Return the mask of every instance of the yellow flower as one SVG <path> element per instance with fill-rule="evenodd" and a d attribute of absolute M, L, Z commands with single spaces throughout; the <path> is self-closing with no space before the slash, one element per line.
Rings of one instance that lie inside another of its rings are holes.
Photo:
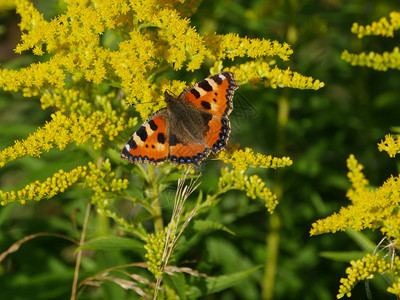
<path fill-rule="evenodd" d="M 312 235 L 343 230 L 348 227 L 352 228 L 359 231 L 367 228 L 380 229 L 382 233 L 394 238 L 400 238 L 400 224 L 397 220 L 399 216 L 397 209 L 400 202 L 400 176 L 396 177 L 390 177 L 381 187 L 374 189 L 367 187 L 368 182 L 361 171 L 363 166 L 359 164 L 352 154 L 347 161 L 349 171 L 348 176 L 353 188 L 348 190 L 347 195 L 352 204 L 345 208 L 343 206 L 339 212 L 332 215 L 313 224 L 310 233 Z"/>
<path fill-rule="evenodd" d="M 157 278 L 162 275 L 162 263 L 163 253 L 166 241 L 166 234 L 163 230 L 155 235 L 151 233 L 146 236 L 146 243 L 144 247 L 148 252 L 144 255 L 147 259 L 148 269 L 150 272 L 154 274 L 155 278 Z"/>
<path fill-rule="evenodd" d="M 340 284 L 339 291 L 337 298 L 339 299 L 345 296 L 351 297 L 351 291 L 358 282 L 367 279 L 372 279 L 375 274 L 379 274 L 388 273 L 389 275 L 393 275 L 398 278 L 400 264 L 397 255 L 394 260 L 389 262 L 382 258 L 378 254 L 372 255 L 368 254 L 364 257 L 356 261 L 351 261 L 351 267 L 346 269 L 347 277 L 340 280 L 341 286 Z M 395 286 L 392 286 L 388 291 L 396 294 Z"/>
<path fill-rule="evenodd" d="M 364 167 L 360 164 L 358 162 L 352 153 L 347 160 L 347 166 L 349 170 L 349 171 L 347 175 L 351 183 L 353 188 L 352 191 L 358 192 L 362 192 L 363 190 L 369 183 L 362 172 L 362 171 Z"/>
<path fill-rule="evenodd" d="M 385 151 L 390 155 L 388 156 L 393 157 L 400 152 L 400 141 L 399 137 L 394 138 L 392 135 L 389 134 L 385 136 L 385 140 L 380 142 L 378 145 L 379 152 L 380 151 Z"/>
<path fill-rule="evenodd" d="M 392 52 L 385 51 L 382 54 L 373 52 L 366 53 L 364 52 L 357 54 L 349 53 L 346 49 L 342 54 L 342 59 L 354 66 L 365 66 L 380 71 L 386 71 L 389 69 L 400 69 L 400 52 L 398 47 L 394 47 Z M 400 12 L 390 12 L 390 21 L 385 17 L 381 18 L 378 22 L 374 22 L 370 25 L 365 26 L 354 23 L 351 29 L 352 33 L 356 34 L 360 38 L 370 35 L 378 35 L 386 37 L 394 37 L 394 30 L 400 29 Z"/>
<path fill-rule="evenodd" d="M 8 161 L 27 156 L 35 156 L 39 157 L 43 151 L 47 151 L 55 147 L 61 150 L 74 141 L 77 145 L 85 143 L 91 139 L 95 142 L 94 145 L 95 148 L 101 147 L 105 134 L 111 140 L 126 128 L 123 120 L 115 116 L 109 116 L 104 112 L 99 111 L 88 117 L 84 118 L 80 118 L 77 114 L 73 113 L 69 116 L 63 115 L 60 111 L 52 114 L 52 120 L 32 134 L 25 140 L 19 141 L 15 141 L 14 145 L 0 151 L 0 167 L 4 166 Z"/>
<path fill-rule="evenodd" d="M 398 47 L 395 47 L 392 52 L 386 52 L 386 51 L 381 54 L 373 52 L 369 52 L 368 54 L 363 52 L 359 54 L 352 54 L 345 50 L 343 52 L 341 58 L 347 62 L 348 62 L 353 66 L 363 66 L 367 67 L 372 68 L 379 71 L 386 71 L 389 69 L 400 69 L 400 52 Z"/>
<path fill-rule="evenodd" d="M 218 186 L 218 193 L 224 193 L 230 190 L 235 189 L 245 191 L 247 196 L 253 199 L 257 197 L 264 199 L 266 203 L 265 205 L 269 212 L 272 214 L 278 202 L 276 195 L 269 189 L 258 175 L 253 175 L 249 176 L 245 174 L 244 170 L 235 169 L 230 171 L 227 167 L 221 169 L 221 175 L 219 179 Z"/>
<path fill-rule="evenodd" d="M 265 87 L 270 87 L 275 89 L 279 87 L 280 88 L 286 87 L 302 89 L 312 89 L 317 90 L 323 87 L 324 83 L 314 79 L 311 77 L 304 76 L 287 68 L 286 70 L 282 70 L 275 66 L 272 68 L 270 63 L 264 62 L 258 60 L 256 61 L 251 61 L 226 69 L 228 71 L 234 72 L 237 80 L 240 84 L 245 83 L 255 84 L 260 83 L 264 84 Z"/>
<path fill-rule="evenodd" d="M 392 285 L 392 286 L 387 289 L 388 292 L 398 296 L 400 295 L 400 278 L 398 277 L 397 277 L 395 282 Z"/>
<path fill-rule="evenodd" d="M 205 57 L 205 48 L 203 40 L 199 34 L 191 27 L 189 25 L 189 20 L 181 17 L 177 11 L 168 7 L 160 8 L 154 0 L 139 1 L 131 1 L 131 6 L 139 21 L 145 21 L 160 29 L 159 34 L 159 48 L 163 53 L 163 55 L 168 63 L 175 66 L 173 67 L 178 70 L 182 68 L 184 62 L 188 59 L 187 70 L 192 71 L 199 68 Z"/>
<path fill-rule="evenodd" d="M 88 166 L 80 166 L 68 172 L 60 170 L 51 177 L 48 178 L 43 182 L 36 181 L 27 185 L 22 190 L 6 192 L 0 191 L 0 201 L 3 206 L 11 202 L 19 202 L 23 205 L 27 201 L 39 201 L 45 199 L 49 199 L 59 193 L 61 193 L 73 185 L 80 183 L 85 186 L 89 186 L 93 192 L 93 200 L 104 199 L 105 193 L 109 190 L 113 190 L 113 193 L 126 189 L 128 184 L 127 180 L 116 179 L 114 174 L 111 170 L 111 164 L 107 159 L 99 168 L 91 162 Z"/>
<path fill-rule="evenodd" d="M 348 226 L 359 231 L 367 228 L 378 229 L 385 235 L 385 239 L 397 241 L 400 237 L 400 216 L 398 210 L 400 202 L 400 176 L 395 177 L 391 176 L 381 187 L 374 189 L 368 187 L 368 181 L 362 172 L 363 166 L 351 155 L 347 161 L 347 165 L 349 169 L 348 177 L 353 187 L 347 191 L 347 196 L 352 203 L 347 207 L 342 207 L 339 212 L 316 222 L 312 226 L 310 233 L 312 235 L 328 232 L 335 232 L 339 230 L 345 230 Z M 400 258 L 396 255 L 388 255 L 393 259 L 389 262 L 377 255 L 372 256 L 368 253 L 363 259 L 351 262 L 351 266 L 346 271 L 347 277 L 340 280 L 341 284 L 339 288 L 338 299 L 346 296 L 351 297 L 351 291 L 357 282 L 374 277 L 374 274 L 381 274 L 385 272 L 398 279 L 399 277 Z M 398 285 L 395 284 L 388 288 L 388 291 L 395 294 L 399 294 Z M 387 252 L 394 251 L 389 249 Z"/>
<path fill-rule="evenodd" d="M 259 153 L 255 154 L 251 148 L 246 147 L 244 150 L 240 149 L 235 151 L 230 155 L 228 151 L 219 152 L 218 159 L 224 160 L 224 163 L 231 163 L 234 168 L 240 170 L 245 170 L 250 167 L 255 168 L 272 168 L 274 169 L 282 167 L 291 166 L 293 162 L 290 158 L 286 157 L 281 158 L 273 157 L 270 155 L 267 156 Z"/>
<path fill-rule="evenodd" d="M 386 37 L 394 37 L 394 30 L 400 29 L 400 12 L 393 11 L 389 14 L 390 20 L 385 17 L 381 18 L 378 22 L 372 22 L 372 24 L 364 26 L 357 23 L 354 23 L 351 29 L 352 33 L 356 34 L 360 38 L 370 35 L 378 35 Z"/>
<path fill-rule="evenodd" d="M 209 48 L 210 56 L 216 60 L 220 60 L 226 58 L 233 60 L 236 57 L 242 57 L 246 56 L 252 58 L 256 58 L 266 56 L 272 57 L 276 55 L 280 57 L 284 61 L 288 60 L 293 51 L 287 43 L 282 44 L 276 41 L 272 41 L 263 39 L 250 39 L 246 37 L 241 37 L 237 34 L 233 33 L 229 33 L 224 35 L 209 34 L 205 35 L 205 41 Z"/>

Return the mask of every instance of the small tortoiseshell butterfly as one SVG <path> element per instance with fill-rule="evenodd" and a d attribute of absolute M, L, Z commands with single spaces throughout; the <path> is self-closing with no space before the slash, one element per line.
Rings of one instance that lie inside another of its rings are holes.
<path fill-rule="evenodd" d="M 157 165 L 169 160 L 172 164 L 185 165 L 198 165 L 212 153 L 216 154 L 227 147 L 227 143 L 231 129 L 228 116 L 233 109 L 233 94 L 239 87 L 235 79 L 235 75 L 230 72 L 222 72 L 201 81 L 183 91 L 177 99 L 165 92 L 165 99 L 167 107 L 159 110 L 149 117 L 132 136 L 122 149 L 121 158 L 134 163 L 148 163 Z"/>

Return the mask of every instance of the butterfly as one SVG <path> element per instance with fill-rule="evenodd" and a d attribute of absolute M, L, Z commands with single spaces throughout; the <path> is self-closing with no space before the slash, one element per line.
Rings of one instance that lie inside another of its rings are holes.
<path fill-rule="evenodd" d="M 186 89 L 176 99 L 166 91 L 164 94 L 167 107 L 160 109 L 149 117 L 132 136 L 121 151 L 121 158 L 134 164 L 139 163 L 147 163 L 158 165 L 167 161 L 179 165 L 198 165 L 212 153 L 216 154 L 227 147 L 227 143 L 231 129 L 230 122 L 227 116 L 233 111 L 233 92 L 239 88 L 233 72 L 222 72 L 201 81 Z"/>

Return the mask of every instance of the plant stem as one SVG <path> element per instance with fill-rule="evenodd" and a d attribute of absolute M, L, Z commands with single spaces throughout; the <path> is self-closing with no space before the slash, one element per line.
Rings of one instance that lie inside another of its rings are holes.
<path fill-rule="evenodd" d="M 269 224 L 270 230 L 266 239 L 266 251 L 267 249 L 262 289 L 262 299 L 267 300 L 273 299 L 274 290 L 278 260 L 281 221 L 278 213 L 274 211 L 269 220 Z M 280 155 L 285 152 L 286 140 L 286 127 L 288 120 L 290 107 L 289 104 L 288 93 L 284 91 L 278 101 L 277 140 L 277 154 Z M 277 196 L 278 199 L 282 199 L 283 193 L 283 170 L 278 168 L 274 188 L 274 192 Z"/>
<path fill-rule="evenodd" d="M 161 203 L 160 190 L 160 183 L 157 179 L 157 177 L 155 171 L 155 167 L 151 165 L 150 164 L 148 168 L 149 176 L 149 199 L 150 203 L 153 207 L 154 228 L 156 233 L 163 231 L 164 227 L 162 215 Z"/>
<path fill-rule="evenodd" d="M 78 250 L 76 260 L 74 275 L 71 294 L 70 300 L 75 300 L 76 298 L 77 287 L 79 275 L 80 262 L 82 257 L 82 250 Z M 85 241 L 85 237 L 87 229 L 90 212 L 91 208 L 91 204 L 90 200 L 89 200 L 87 205 L 84 222 L 83 224 L 81 236 L 79 243 L 79 246 L 83 245 Z"/>
<path fill-rule="evenodd" d="M 279 248 L 280 236 L 280 216 L 275 213 L 271 215 L 269 223 L 270 223 L 270 230 L 267 236 L 266 242 L 267 244 L 267 257 L 264 269 L 263 287 L 262 292 L 262 299 L 267 300 L 273 299 L 273 295 L 275 282 L 277 265 Z"/>

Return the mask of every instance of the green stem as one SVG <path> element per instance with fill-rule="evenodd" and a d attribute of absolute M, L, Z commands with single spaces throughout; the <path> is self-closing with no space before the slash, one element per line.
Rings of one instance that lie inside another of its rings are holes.
<path fill-rule="evenodd" d="M 266 300 L 273 299 L 274 288 L 276 275 L 278 257 L 280 238 L 280 216 L 276 213 L 272 214 L 269 220 L 270 226 L 270 230 L 267 236 L 266 242 L 267 244 L 267 254 L 266 263 L 264 269 L 264 273 L 262 291 L 262 299 Z"/>
<path fill-rule="evenodd" d="M 157 179 L 155 168 L 152 164 L 148 166 L 149 184 L 149 197 L 150 205 L 152 205 L 153 209 L 154 226 L 155 232 L 156 233 L 163 231 L 164 227 L 162 215 L 161 202 L 160 192 L 161 190 L 160 183 Z"/>
<path fill-rule="evenodd" d="M 267 250 L 262 289 L 262 299 L 267 300 L 273 299 L 274 289 L 277 270 L 280 238 L 280 233 L 281 221 L 278 213 L 274 211 L 269 220 L 269 224 L 270 230 L 266 238 Z M 288 121 L 290 108 L 289 101 L 289 96 L 286 89 L 278 100 L 277 137 L 277 144 L 276 149 L 278 155 L 282 155 L 285 151 L 286 143 L 286 126 Z M 277 172 L 276 181 L 274 187 L 274 193 L 277 195 L 278 199 L 282 199 L 283 193 L 283 169 L 278 169 Z"/>
<path fill-rule="evenodd" d="M 80 265 L 81 260 L 82 256 L 82 250 L 78 250 L 77 253 L 75 268 L 73 281 L 71 295 L 70 300 L 75 300 L 76 299 L 76 295 L 78 282 Z M 79 246 L 83 245 L 85 242 L 85 237 L 86 235 L 89 218 L 91 207 L 91 203 L 89 199 L 87 206 L 83 225 L 82 230 L 81 237 L 79 242 Z"/>

